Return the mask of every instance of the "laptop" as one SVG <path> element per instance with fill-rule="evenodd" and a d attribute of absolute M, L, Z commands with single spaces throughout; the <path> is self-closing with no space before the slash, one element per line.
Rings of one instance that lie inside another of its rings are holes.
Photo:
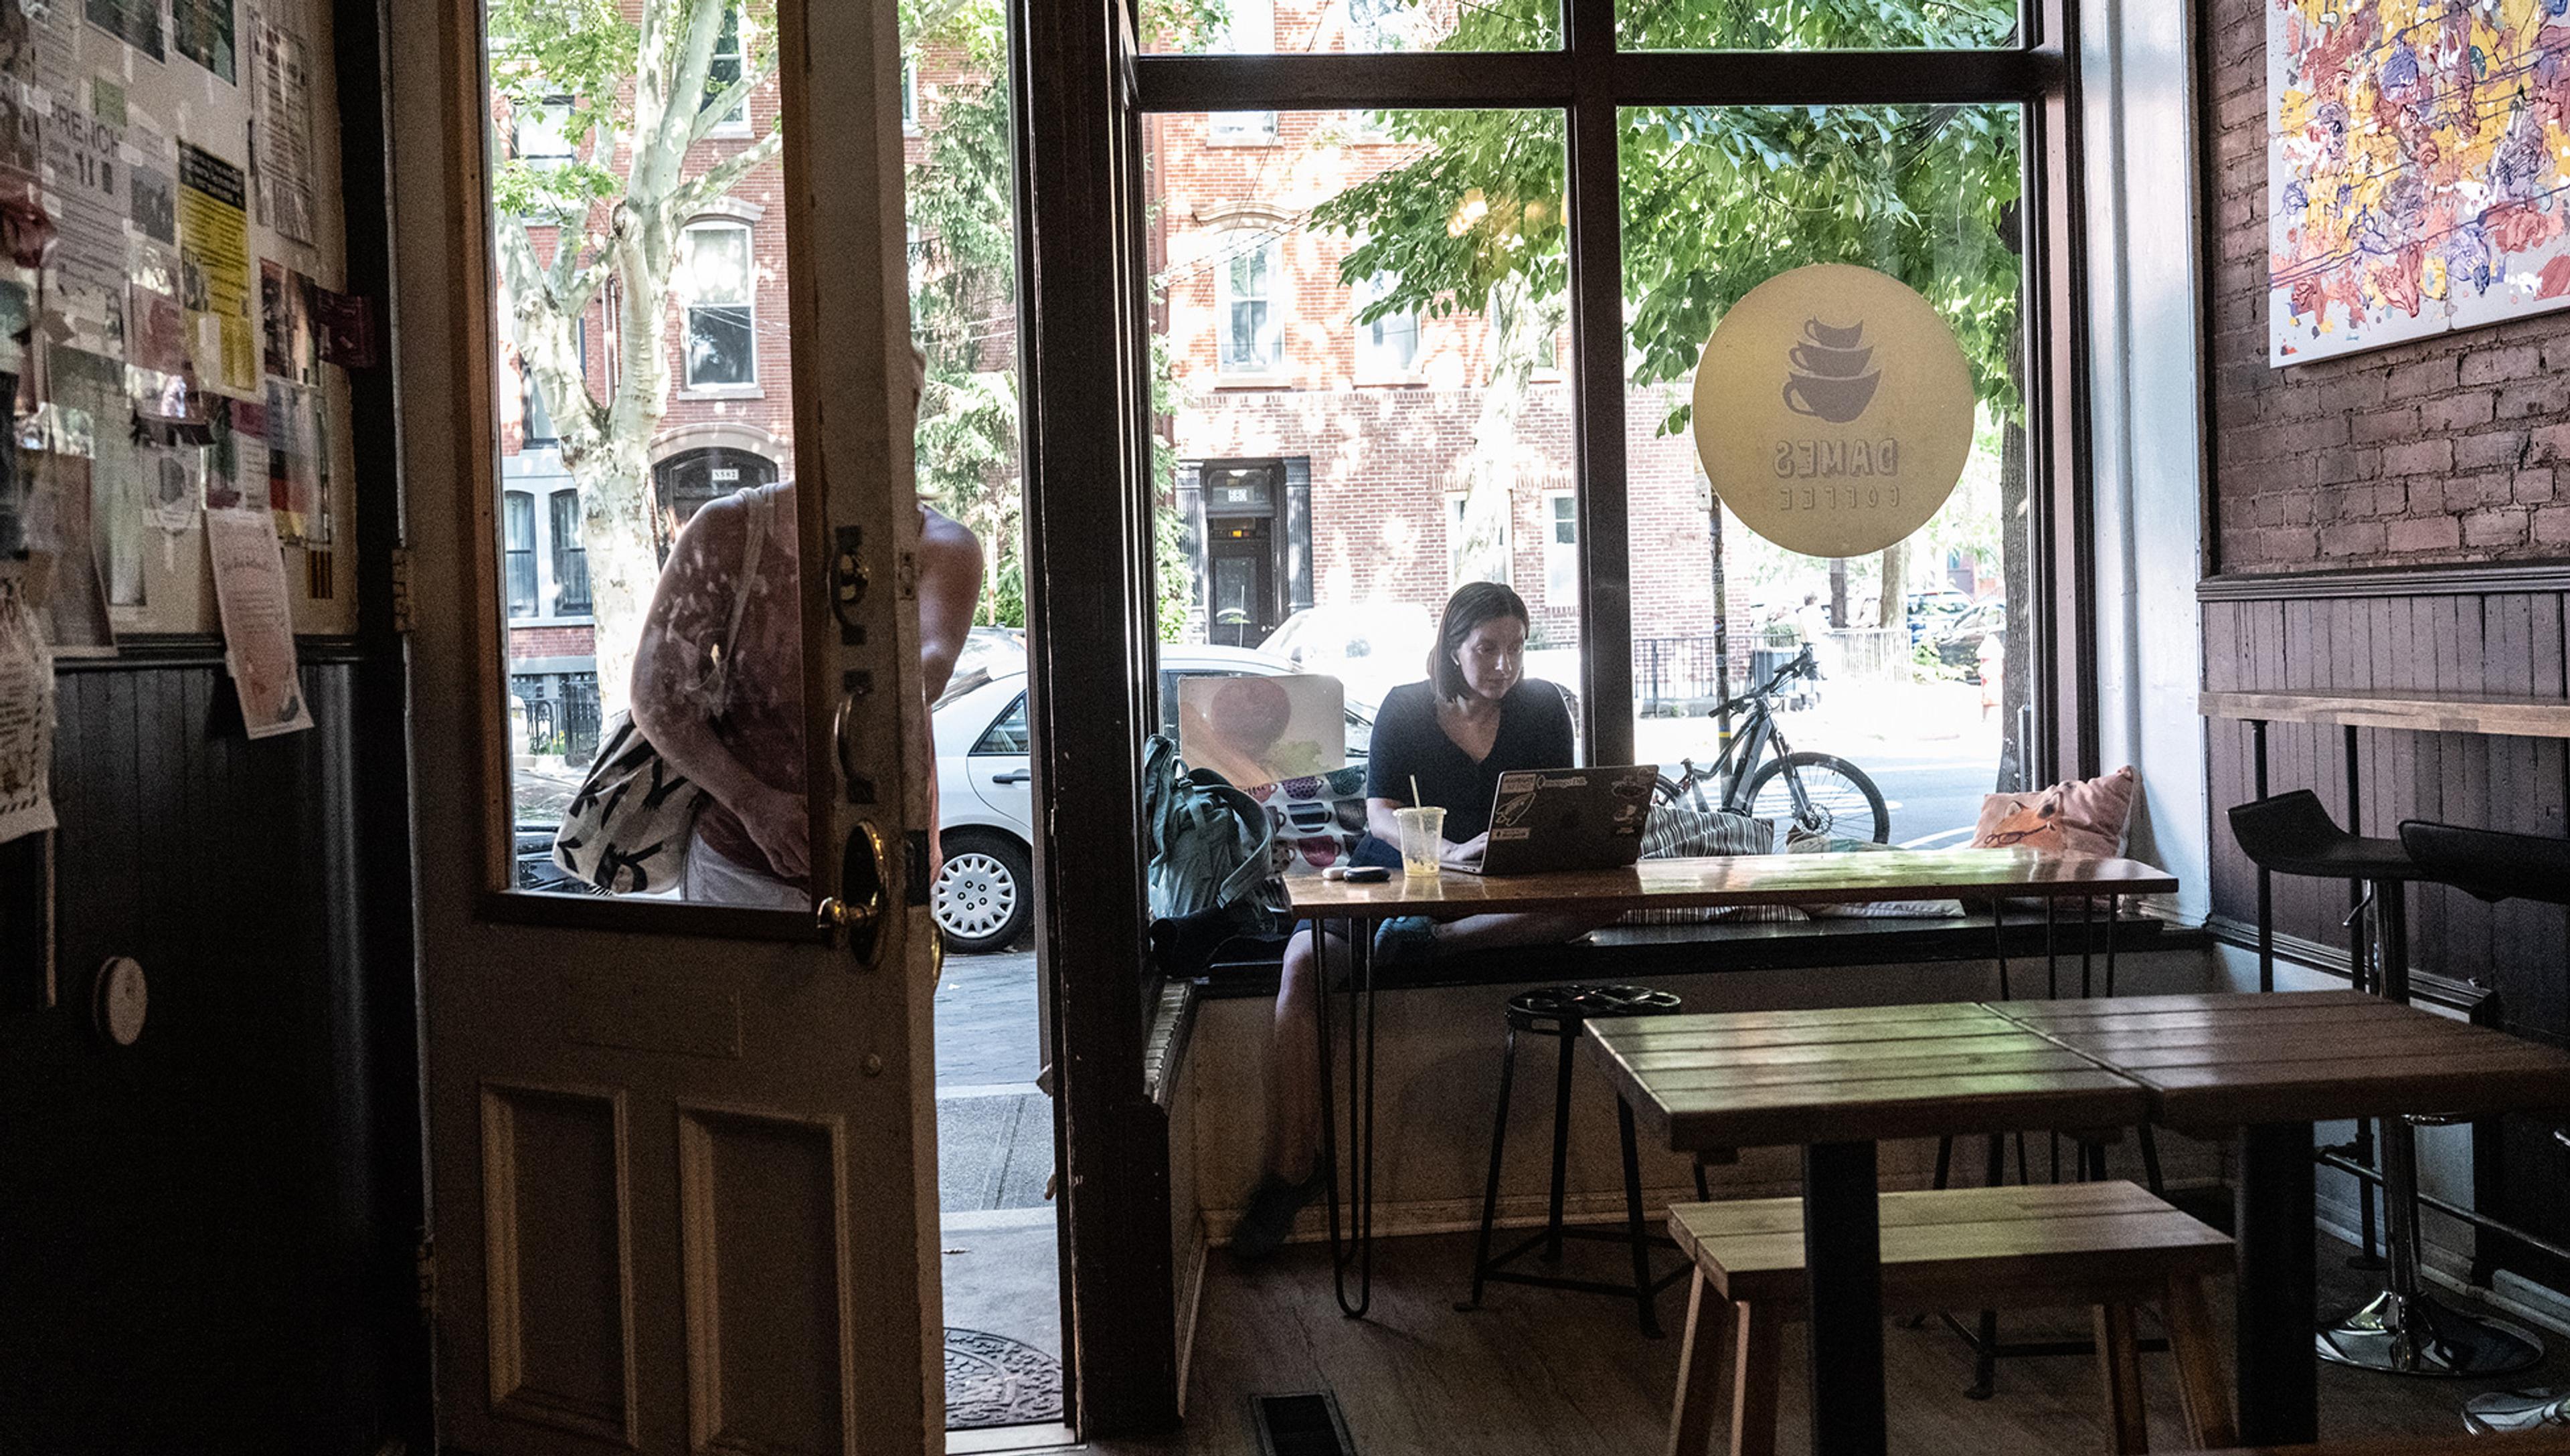
<path fill-rule="evenodd" d="M 1659 770 L 1656 764 L 1507 772 L 1499 777 L 1493 806 L 1490 835 L 1480 866 L 1463 871 L 1489 878 L 1624 868 L 1637 862 Z"/>

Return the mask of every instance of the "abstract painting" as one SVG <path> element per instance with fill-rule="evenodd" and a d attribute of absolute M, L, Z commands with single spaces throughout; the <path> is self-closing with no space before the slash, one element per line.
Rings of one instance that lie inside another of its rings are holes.
<path fill-rule="evenodd" d="M 2268 0 L 2271 364 L 2280 367 L 2570 306 L 2570 0 Z"/>

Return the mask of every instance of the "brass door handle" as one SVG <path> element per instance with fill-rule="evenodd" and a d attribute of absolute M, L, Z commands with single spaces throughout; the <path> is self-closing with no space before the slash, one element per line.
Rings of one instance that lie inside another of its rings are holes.
<path fill-rule="evenodd" d="M 870 824 L 861 823 L 851 832 L 844 847 L 840 872 L 841 894 L 822 901 L 816 910 L 816 923 L 836 941 L 842 937 L 859 965 L 871 969 L 878 965 L 887 904 L 886 885 L 886 850 L 883 835 Z"/>

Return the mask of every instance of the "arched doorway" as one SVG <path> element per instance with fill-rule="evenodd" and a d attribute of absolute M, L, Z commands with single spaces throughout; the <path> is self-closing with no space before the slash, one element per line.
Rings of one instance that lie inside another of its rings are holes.
<path fill-rule="evenodd" d="M 704 503 L 746 488 L 771 484 L 779 477 L 776 462 L 752 451 L 726 447 L 707 447 L 683 451 L 665 458 L 653 467 L 655 493 L 665 521 L 682 527 Z"/>

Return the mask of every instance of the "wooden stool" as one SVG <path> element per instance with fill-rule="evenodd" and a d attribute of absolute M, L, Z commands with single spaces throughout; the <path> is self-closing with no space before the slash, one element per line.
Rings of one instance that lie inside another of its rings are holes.
<path fill-rule="evenodd" d="M 2134 1306 L 2159 1301 L 2178 1370 L 2191 1442 L 2197 1449 L 2231 1443 L 2235 1429 L 2202 1281 L 2233 1265 L 2233 1241 L 2128 1182 L 2112 1182 L 1891 1193 L 1880 1199 L 1882 1280 L 1885 1305 L 1998 1307 L 2091 1306 L 2115 1452 L 2148 1450 L 2134 1324 Z M 1731 1372 L 1731 1456 L 1770 1456 L 1774 1451 L 1782 1325 L 1803 1315 L 1806 1293 L 1801 1199 L 1785 1198 L 1673 1206 L 1670 1230 L 1695 1267 L 1668 1456 L 1702 1456 L 1709 1448 L 1721 1380 Z"/>

